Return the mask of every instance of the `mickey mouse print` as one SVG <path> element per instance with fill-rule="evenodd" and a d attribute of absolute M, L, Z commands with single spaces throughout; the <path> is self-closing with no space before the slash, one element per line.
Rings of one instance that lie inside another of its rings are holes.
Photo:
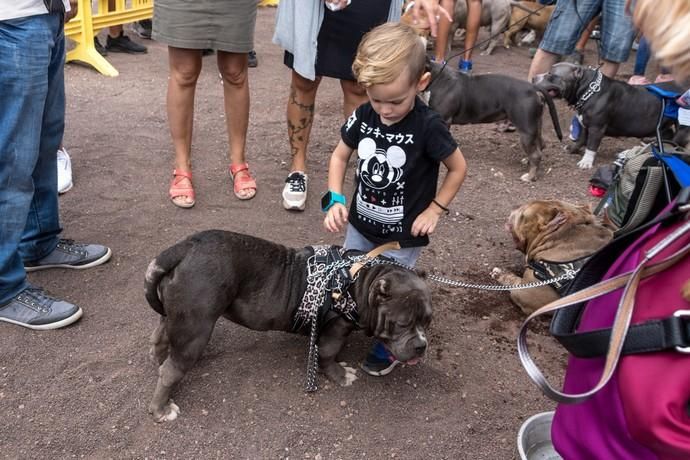
<path fill-rule="evenodd" d="M 428 244 L 428 237 L 412 237 L 410 233 L 413 220 L 429 205 L 435 195 L 440 161 L 455 151 L 457 145 L 448 132 L 439 116 L 417 98 L 414 109 L 404 118 L 391 126 L 384 125 L 369 103 L 360 106 L 349 118 L 342 128 L 341 133 L 344 143 L 358 152 L 356 187 L 349 214 L 350 223 L 361 233 L 371 241 L 379 243 L 395 240 L 404 245 L 406 241 L 411 246 L 420 246 Z"/>

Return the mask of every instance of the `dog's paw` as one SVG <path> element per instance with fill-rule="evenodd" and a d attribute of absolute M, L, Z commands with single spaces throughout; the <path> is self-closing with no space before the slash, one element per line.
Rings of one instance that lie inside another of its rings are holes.
<path fill-rule="evenodd" d="M 156 423 L 168 422 L 173 421 L 178 418 L 180 412 L 180 408 L 176 405 L 172 399 L 159 410 L 152 410 L 153 418 Z"/>
<path fill-rule="evenodd" d="M 344 369 L 345 373 L 340 383 L 341 386 L 351 386 L 358 378 L 356 374 L 356 369 L 348 366 L 346 362 L 339 362 L 338 364 Z"/>
<path fill-rule="evenodd" d="M 524 182 L 531 182 L 536 180 L 536 175 L 528 172 L 520 176 L 520 180 Z"/>
<path fill-rule="evenodd" d="M 596 155 L 587 150 L 586 152 L 581 159 L 577 164 L 577 166 L 581 169 L 592 169 L 595 156 Z"/>
<path fill-rule="evenodd" d="M 503 274 L 503 270 L 497 267 L 495 267 L 491 270 L 490 275 L 490 277 L 495 280 L 498 280 L 501 275 Z"/>

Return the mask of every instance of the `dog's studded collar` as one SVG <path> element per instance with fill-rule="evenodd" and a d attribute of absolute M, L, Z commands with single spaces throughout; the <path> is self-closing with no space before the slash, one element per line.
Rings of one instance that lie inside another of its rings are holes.
<path fill-rule="evenodd" d="M 598 69 L 596 69 L 596 73 L 594 78 L 590 82 L 586 91 L 585 92 L 574 105 L 575 110 L 579 113 L 583 106 L 592 96 L 600 91 L 603 78 L 602 72 Z"/>

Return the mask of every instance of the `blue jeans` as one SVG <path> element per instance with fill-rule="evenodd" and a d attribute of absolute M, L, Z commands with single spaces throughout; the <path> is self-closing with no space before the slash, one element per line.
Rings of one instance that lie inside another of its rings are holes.
<path fill-rule="evenodd" d="M 635 32 L 631 18 L 625 11 L 626 0 L 563 0 L 558 0 L 542 40 L 539 46 L 543 50 L 560 55 L 568 55 L 572 53 L 578 40 L 586 27 L 597 14 L 601 11 L 601 58 L 607 61 L 619 63 L 625 62 L 629 55 Z"/>
<path fill-rule="evenodd" d="M 651 50 L 648 42 L 645 37 L 641 37 L 639 41 L 639 45 L 637 50 L 633 73 L 634 75 L 643 76 L 645 75 L 647 65 L 649 60 L 651 56 Z"/>
<path fill-rule="evenodd" d="M 372 242 L 359 232 L 352 224 L 348 223 L 343 247 L 348 250 L 357 250 L 365 252 L 371 251 L 379 245 Z M 418 258 L 421 255 L 422 247 L 412 247 L 393 250 L 387 250 L 382 255 L 389 257 L 399 263 L 410 267 L 414 267 Z"/>
<path fill-rule="evenodd" d="M 65 114 L 64 73 L 65 46 L 63 16 L 58 14 L 47 14 L 0 21 L 0 304 L 5 303 L 27 287 L 27 283 L 23 260 L 32 261 L 41 258 L 55 249 L 60 231 L 57 191 L 57 174 L 56 153 L 62 140 Z"/>

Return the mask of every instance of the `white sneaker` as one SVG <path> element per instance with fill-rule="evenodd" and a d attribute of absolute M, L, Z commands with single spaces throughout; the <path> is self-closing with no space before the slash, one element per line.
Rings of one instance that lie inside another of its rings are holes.
<path fill-rule="evenodd" d="M 57 185 L 58 193 L 61 194 L 70 190 L 73 187 L 71 162 L 70 157 L 66 149 L 64 147 L 57 150 L 57 168 L 58 174 Z"/>
<path fill-rule="evenodd" d="M 283 205 L 286 210 L 290 210 L 303 211 L 306 206 L 308 177 L 303 171 L 294 171 L 288 176 L 282 193 L 283 201 Z"/>

